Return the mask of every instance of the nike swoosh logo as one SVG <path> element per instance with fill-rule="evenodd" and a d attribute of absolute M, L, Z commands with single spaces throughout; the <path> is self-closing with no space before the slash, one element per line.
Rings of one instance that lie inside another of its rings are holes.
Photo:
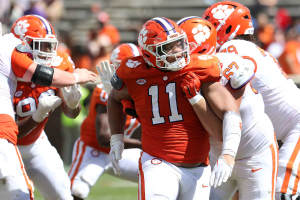
<path fill-rule="evenodd" d="M 259 168 L 255 169 L 251 169 L 251 172 L 254 173 L 262 169 L 263 168 Z"/>
<path fill-rule="evenodd" d="M 202 184 L 203 189 L 204 188 L 208 187 L 208 185 L 206 185 Z"/>

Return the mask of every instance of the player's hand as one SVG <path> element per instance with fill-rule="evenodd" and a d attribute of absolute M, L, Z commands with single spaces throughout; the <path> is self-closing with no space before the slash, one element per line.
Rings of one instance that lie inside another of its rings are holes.
<path fill-rule="evenodd" d="M 191 104 L 192 106 L 204 97 L 200 94 L 200 91 L 201 83 L 199 79 L 193 72 L 189 72 L 184 76 L 182 81 L 181 82 L 181 88 L 182 90 L 185 94 Z"/>
<path fill-rule="evenodd" d="M 36 111 L 33 113 L 32 118 L 35 121 L 39 123 L 43 121 L 49 114 L 50 112 L 55 110 L 62 102 L 61 98 L 60 98 L 57 96 L 45 96 L 39 99 L 39 103 Z"/>
<path fill-rule="evenodd" d="M 110 143 L 110 154 L 109 152 L 110 160 L 111 160 L 114 172 L 116 175 L 120 175 L 120 168 L 118 163 L 121 159 L 122 157 L 122 153 L 124 149 L 124 140 L 123 142 L 124 135 L 122 134 L 114 134 L 111 136 Z"/>
<path fill-rule="evenodd" d="M 212 171 L 211 177 L 210 180 L 210 185 L 214 187 L 215 188 L 220 186 L 221 184 L 226 182 L 230 176 L 231 176 L 234 164 L 234 157 L 230 155 L 224 154 L 226 155 L 221 155 L 217 161 Z"/>
<path fill-rule="evenodd" d="M 90 82 L 96 82 L 97 78 L 97 74 L 96 74 L 93 72 L 86 69 L 75 69 L 73 73 L 77 75 L 74 76 L 76 76 L 78 80 L 75 82 L 79 84 L 84 84 Z"/>
<path fill-rule="evenodd" d="M 82 95 L 80 90 L 80 86 L 76 84 L 71 86 L 61 88 L 62 93 L 64 101 L 69 108 L 73 109 L 77 108 L 80 102 L 80 99 Z"/>
<path fill-rule="evenodd" d="M 96 68 L 99 74 L 101 81 L 102 82 L 104 86 L 104 90 L 109 94 L 112 88 L 111 83 L 110 81 L 115 72 L 115 69 L 113 65 L 109 63 L 110 62 L 106 60 L 101 62 L 100 61 L 100 66 L 96 66 Z"/>

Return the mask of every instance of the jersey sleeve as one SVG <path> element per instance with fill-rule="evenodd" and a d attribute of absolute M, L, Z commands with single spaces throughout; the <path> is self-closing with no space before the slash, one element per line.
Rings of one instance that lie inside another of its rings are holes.
<path fill-rule="evenodd" d="M 247 59 L 245 59 L 237 55 L 230 53 L 218 53 L 217 56 L 222 64 L 222 73 L 223 77 L 227 79 L 230 85 L 233 89 L 238 89 L 243 87 L 244 86 L 251 80 L 255 73 L 255 69 L 256 69 L 255 65 L 251 60 Z"/>
<path fill-rule="evenodd" d="M 108 95 L 102 88 L 103 86 L 100 84 L 98 84 L 95 88 L 93 92 L 92 97 L 95 102 L 95 104 L 98 104 L 106 106 L 107 105 Z"/>
<path fill-rule="evenodd" d="M 27 54 L 21 52 L 15 49 L 14 50 L 12 54 L 11 61 L 12 69 L 14 73 L 17 77 L 22 78 L 30 66 L 33 62 L 33 60 L 29 58 Z"/>

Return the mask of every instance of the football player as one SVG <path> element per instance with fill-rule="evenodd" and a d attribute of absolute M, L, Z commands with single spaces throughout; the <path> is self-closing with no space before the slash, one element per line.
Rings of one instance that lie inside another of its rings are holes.
<path fill-rule="evenodd" d="M 108 95 L 106 90 L 110 91 L 111 85 L 104 81 L 111 78 L 102 77 L 102 83 L 97 85 L 94 89 L 91 99 L 88 116 L 81 125 L 80 138 L 75 142 L 73 150 L 73 161 L 69 172 L 69 176 L 71 180 L 71 189 L 75 200 L 78 200 L 87 198 L 91 188 L 104 172 L 114 175 L 112 164 L 109 159 L 109 151 L 110 131 L 108 123 L 107 110 L 107 101 Z M 120 162 L 118 174 L 120 178 L 137 182 L 138 180 L 138 161 L 140 154 L 140 124 L 137 119 L 127 115 L 125 127 L 125 147 L 130 149 L 124 149 Z M 110 60 L 112 64 L 117 66 L 121 59 L 141 55 L 136 45 L 129 43 L 125 43 L 118 46 L 113 52 Z M 112 65 L 106 66 L 105 65 L 101 67 L 112 67 Z M 116 69 L 112 68 L 111 73 Z M 111 77 L 113 73 L 107 75 Z M 128 106 L 125 107 L 129 110 Z"/>
<path fill-rule="evenodd" d="M 255 43 L 255 39 L 253 35 L 254 30 L 249 9 L 240 3 L 229 1 L 226 1 L 213 4 L 208 8 L 202 16 L 215 26 L 217 31 L 217 43 L 219 47 L 219 52 L 230 52 L 247 58 L 257 65 L 257 69 L 254 77 L 251 82 L 254 89 L 261 93 L 265 104 L 265 111 L 272 121 L 276 134 L 277 139 L 284 143 L 279 150 L 279 159 L 278 174 L 276 186 L 276 200 L 287 199 L 295 199 L 299 194 L 299 179 L 300 173 L 299 168 L 300 156 L 299 152 L 300 146 L 300 131 L 299 127 L 300 117 L 300 105 L 298 101 L 300 97 L 300 91 L 293 82 L 285 77 L 276 59 L 267 52 L 258 47 Z"/>
<path fill-rule="evenodd" d="M 22 156 L 27 173 L 39 191 L 45 199 L 55 199 L 68 200 L 73 199 L 70 188 L 70 181 L 68 176 L 64 169 L 63 162 L 55 148 L 50 143 L 44 131 L 49 116 L 58 106 L 62 105 L 63 112 L 68 116 L 74 118 L 79 114 L 80 110 L 79 102 L 81 95 L 80 91 L 77 85 L 66 88 L 62 88 L 60 92 L 56 87 L 47 87 L 36 84 L 18 81 L 16 92 L 14 96 L 14 104 L 16 112 L 16 120 L 19 127 L 18 146 Z M 53 50 L 53 56 L 47 56 L 39 58 L 36 62 L 40 64 L 44 63 L 45 66 L 58 68 L 65 71 L 74 72 L 74 66 L 72 61 L 66 52 Z M 41 32 L 45 30 L 41 26 L 35 29 L 28 28 L 28 32 L 24 34 L 29 38 L 34 33 L 42 35 Z M 33 37 L 33 43 L 37 40 L 47 43 L 47 38 L 37 37 Z M 36 19 L 28 19 L 28 23 Z M 46 59 L 51 60 L 48 64 Z M 42 55 L 39 51 L 37 55 Z M 53 38 L 56 38 L 53 32 Z M 32 54 L 27 55 L 32 57 Z"/>
<path fill-rule="evenodd" d="M 32 185 L 26 174 L 22 161 L 21 156 L 16 146 L 17 142 L 18 128 L 14 120 L 14 111 L 12 101 L 15 91 L 17 78 L 21 79 L 26 82 L 31 82 L 42 85 L 48 86 L 53 85 L 62 87 L 72 85 L 76 83 L 83 83 L 96 80 L 96 75 L 86 70 L 76 70 L 75 74 L 56 69 L 50 68 L 36 63 L 24 53 L 22 52 L 21 48 L 16 48 L 17 46 L 22 45 L 22 41 L 17 38 L 11 33 L 0 36 L 0 43 L 1 47 L 0 52 L 0 80 L 1 84 L 0 91 L 1 96 L 0 100 L 1 106 L 0 121 L 1 125 L 0 134 L 0 160 L 0 177 L 1 181 L 0 188 L 0 196 L 4 199 L 13 199 L 17 198 L 28 199 L 33 199 Z M 30 25 L 26 20 L 23 20 L 15 30 L 17 31 L 20 36 L 24 34 Z M 47 28 L 51 27 L 47 21 L 48 24 L 42 24 L 43 27 Z"/>
<path fill-rule="evenodd" d="M 216 178 L 212 180 L 213 183 L 226 181 L 230 173 L 238 145 L 228 145 L 233 137 L 239 144 L 241 119 L 236 105 L 231 95 L 218 81 L 220 77 L 219 64 L 215 57 L 206 59 L 195 57 L 191 58 L 186 35 L 173 20 L 161 17 L 149 19 L 144 25 L 139 34 L 138 41 L 143 56 L 134 57 L 123 60 L 111 80 L 113 88 L 108 98 L 108 113 L 111 132 L 110 149 L 110 155 L 113 165 L 117 168 L 119 160 L 121 160 L 124 146 L 124 132 L 123 128 L 124 120 L 121 99 L 132 99 L 142 127 L 142 152 L 139 162 L 139 199 L 168 199 L 172 200 L 179 199 L 189 200 L 194 199 L 208 199 L 210 190 L 210 176 L 211 172 L 208 159 L 209 147 L 209 137 L 190 104 L 198 101 L 194 98 L 187 99 L 181 90 L 180 83 L 186 74 L 193 71 L 203 83 L 202 89 L 216 114 L 225 121 L 225 127 L 229 125 L 232 129 L 225 128 L 224 147 L 219 160 L 223 164 L 213 172 Z"/>
<path fill-rule="evenodd" d="M 228 182 L 217 188 L 212 188 L 210 199 L 214 200 L 223 199 L 230 199 L 238 188 L 240 199 L 274 199 L 275 195 L 275 188 L 277 169 L 277 148 L 272 124 L 269 118 L 264 112 L 264 105 L 262 97 L 251 87 L 250 82 L 255 73 L 256 67 L 251 61 L 234 54 L 224 53 L 215 54 L 221 62 L 222 74 L 221 82 L 233 95 L 240 106 L 240 110 L 242 121 L 242 132 L 240 144 L 237 153 L 233 170 L 232 175 Z M 177 23 L 186 33 L 189 39 L 190 44 L 193 49 L 192 53 L 198 52 L 211 54 L 215 52 L 216 48 L 216 31 L 213 25 L 206 20 L 194 16 L 181 19 Z M 218 151 L 219 145 L 213 140 L 211 140 L 211 155 L 210 159 L 213 166 L 216 162 L 216 155 L 219 155 Z M 193 87 L 190 82 L 186 82 L 187 87 Z M 267 180 L 270 184 L 265 184 Z"/>

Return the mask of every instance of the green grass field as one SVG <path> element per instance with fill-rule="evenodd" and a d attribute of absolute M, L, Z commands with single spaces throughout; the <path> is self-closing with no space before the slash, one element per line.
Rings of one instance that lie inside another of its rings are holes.
<path fill-rule="evenodd" d="M 137 200 L 138 185 L 135 183 L 128 181 L 122 180 L 112 176 L 105 174 L 104 174 L 97 182 L 95 186 L 92 189 L 87 199 L 86 200 L 120 200 L 120 199 L 125 200 Z M 35 200 L 41 200 L 43 199 L 36 189 L 35 194 Z"/>

